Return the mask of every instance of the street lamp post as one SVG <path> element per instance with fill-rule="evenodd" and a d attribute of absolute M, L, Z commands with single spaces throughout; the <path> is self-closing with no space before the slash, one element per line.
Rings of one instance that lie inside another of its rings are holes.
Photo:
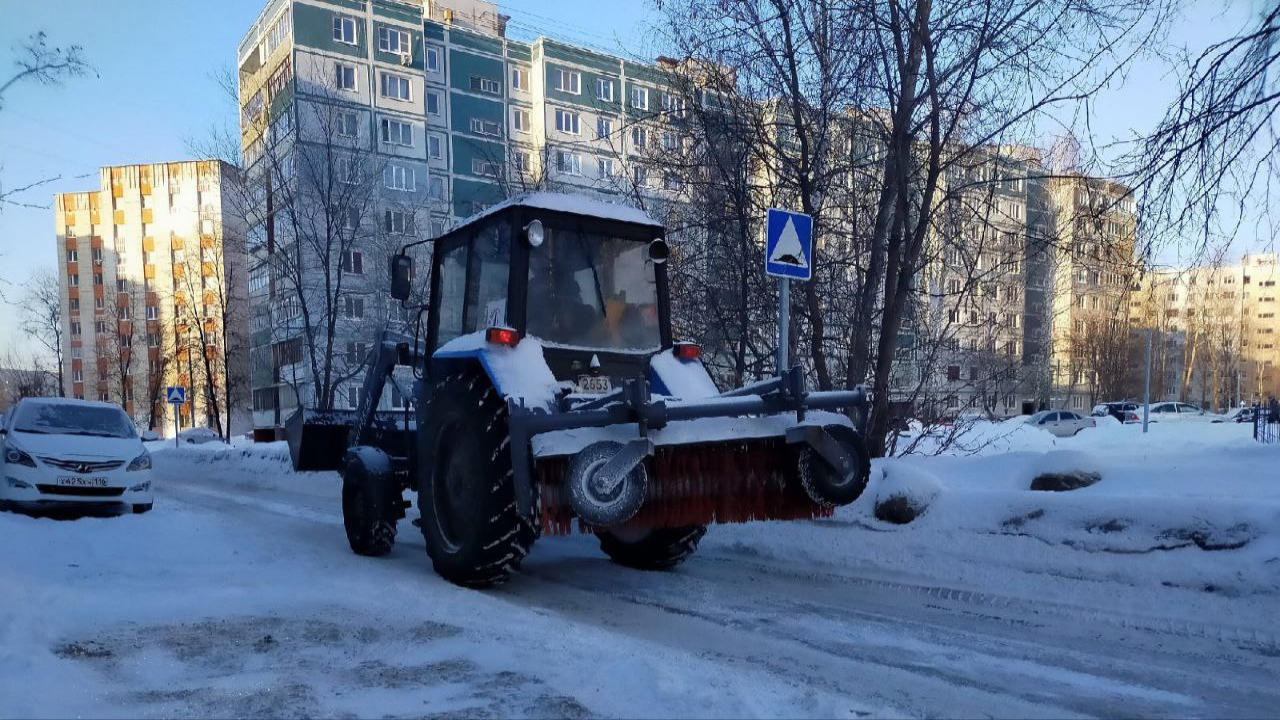
<path fill-rule="evenodd" d="M 1134 332 L 1141 332 L 1146 334 L 1145 353 L 1144 384 L 1143 432 L 1145 435 L 1148 431 L 1150 405 L 1150 383 L 1152 352 L 1152 328 L 1134 330 Z"/>

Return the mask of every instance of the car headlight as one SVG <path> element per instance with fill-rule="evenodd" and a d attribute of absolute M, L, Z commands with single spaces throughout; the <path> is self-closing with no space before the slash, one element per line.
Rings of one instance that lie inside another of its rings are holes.
<path fill-rule="evenodd" d="M 9 446 L 5 451 L 5 461 L 11 464 L 20 465 L 34 468 L 36 465 L 33 458 L 27 453 L 13 446 Z"/>
<path fill-rule="evenodd" d="M 30 489 L 33 487 L 28 483 L 12 477 L 6 477 L 5 479 L 9 487 L 19 489 Z"/>
<path fill-rule="evenodd" d="M 151 481 L 145 481 L 129 488 L 129 492 L 141 492 L 149 490 L 151 486 Z"/>
<path fill-rule="evenodd" d="M 144 452 L 129 463 L 126 471 L 138 471 L 151 469 L 152 463 L 150 453 L 144 450 Z"/>

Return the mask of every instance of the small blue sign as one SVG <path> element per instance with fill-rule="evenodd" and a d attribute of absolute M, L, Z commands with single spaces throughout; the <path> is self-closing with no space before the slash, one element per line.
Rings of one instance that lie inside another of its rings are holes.
<path fill-rule="evenodd" d="M 186 388 L 179 386 L 170 386 L 166 388 L 166 394 L 167 402 L 171 404 L 185 404 L 185 394 Z"/>
<path fill-rule="evenodd" d="M 774 208 L 768 210 L 765 255 L 765 268 L 767 275 L 808 281 L 812 276 L 812 218 L 808 215 Z"/>

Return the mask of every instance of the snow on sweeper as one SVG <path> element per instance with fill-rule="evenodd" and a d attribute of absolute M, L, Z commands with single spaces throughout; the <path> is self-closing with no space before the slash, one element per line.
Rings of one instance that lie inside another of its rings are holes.
<path fill-rule="evenodd" d="M 344 524 L 350 545 L 357 554 L 377 556 L 390 552 L 407 507 L 404 490 L 415 491 L 427 550 L 439 575 L 462 586 L 487 586 L 507 579 L 540 535 L 584 531 L 596 533 L 603 551 L 618 564 L 643 569 L 671 568 L 694 552 L 708 524 L 821 517 L 858 498 L 869 479 L 869 457 L 862 437 L 868 403 L 865 390 L 807 393 L 799 366 L 745 387 L 720 393 L 701 362 L 698 345 L 673 341 L 663 227 L 639 210 L 575 195 L 532 193 L 497 204 L 436 239 L 408 244 L 390 259 L 391 295 L 407 306 L 414 295 L 411 247 L 429 241 L 433 246 L 426 305 L 409 307 L 426 313 L 425 339 L 411 338 L 384 329 L 370 357 L 359 408 L 346 414 L 297 412 L 286 424 L 291 456 L 297 470 L 341 470 Z M 381 392 L 397 366 L 413 367 L 413 409 L 376 412 Z"/>

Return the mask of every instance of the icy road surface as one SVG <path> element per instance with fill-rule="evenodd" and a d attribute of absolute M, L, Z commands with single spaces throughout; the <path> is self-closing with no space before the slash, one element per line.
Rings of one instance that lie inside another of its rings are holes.
<path fill-rule="evenodd" d="M 1250 496 L 1252 544 L 1216 553 L 1186 546 L 1090 551 L 1054 538 L 1074 531 L 1068 522 L 1038 531 L 1034 519 L 1014 524 L 1014 532 L 978 531 L 983 511 L 1027 502 L 989 487 L 962 494 L 943 481 L 934 526 L 892 528 L 851 509 L 826 522 L 713 527 L 697 556 L 673 573 L 640 573 L 608 564 L 590 537 L 543 538 L 512 582 L 488 593 L 457 589 L 432 574 L 418 529 L 404 522 L 395 552 L 381 560 L 351 555 L 342 530 L 336 475 L 289 473 L 279 452 L 196 449 L 156 452 L 157 508 L 150 515 L 58 522 L 0 513 L 0 717 L 337 716 L 631 717 L 1144 716 L 1274 717 L 1280 705 L 1279 562 L 1262 556 L 1275 550 L 1264 508 L 1280 489 Z M 1016 455 L 933 462 L 951 478 L 1015 475 Z M 1215 460 L 1224 477 L 1259 458 Z M 946 524 L 947 511 L 964 515 L 965 522 Z"/>

